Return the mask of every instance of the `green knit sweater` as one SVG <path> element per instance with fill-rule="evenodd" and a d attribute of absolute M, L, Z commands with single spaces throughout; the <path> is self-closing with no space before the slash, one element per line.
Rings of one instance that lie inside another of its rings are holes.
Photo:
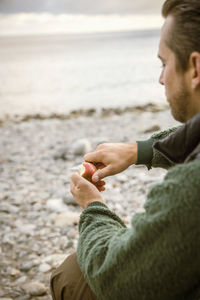
<path fill-rule="evenodd" d="M 87 281 L 99 300 L 165 300 L 199 299 L 200 271 L 200 159 L 198 159 L 200 151 L 200 133 L 196 139 L 200 122 L 200 114 L 193 122 L 194 127 L 189 122 L 178 128 L 171 129 L 152 136 L 148 141 L 138 142 L 139 152 L 138 163 L 144 162 L 148 168 L 155 167 L 170 168 L 163 181 L 163 182 L 153 186 L 146 196 L 145 212 L 133 215 L 131 228 L 127 228 L 121 219 L 105 205 L 99 202 L 92 203 L 82 213 L 79 224 L 80 235 L 78 244 L 77 255 L 80 267 Z M 169 155 L 174 152 L 174 159 Z M 192 137 L 195 133 L 195 144 Z"/>

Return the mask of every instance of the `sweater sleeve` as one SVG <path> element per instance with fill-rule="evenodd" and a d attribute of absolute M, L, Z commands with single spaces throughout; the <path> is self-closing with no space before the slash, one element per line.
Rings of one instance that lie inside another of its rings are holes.
<path fill-rule="evenodd" d="M 142 164 L 147 166 L 148 169 L 151 169 L 153 167 L 159 167 L 167 169 L 174 165 L 171 161 L 169 161 L 159 152 L 153 147 L 154 143 L 158 141 L 163 139 L 168 136 L 178 128 L 179 127 L 173 127 L 173 128 L 153 134 L 150 139 L 142 141 L 137 141 L 138 145 L 138 156 L 137 163 L 135 164 L 139 165 Z"/>
<path fill-rule="evenodd" d="M 199 251 L 200 243 L 199 237 L 200 233 L 199 205 L 199 198 L 200 188 L 198 179 L 200 175 L 200 166 L 196 172 L 190 163 L 186 171 L 182 165 L 178 165 L 169 171 L 163 182 L 153 187 L 148 194 L 144 213 L 136 214 L 132 219 L 132 228 L 127 228 L 119 217 L 102 204 L 97 202 L 90 204 L 83 212 L 80 219 L 79 228 L 80 235 L 78 244 L 77 255 L 80 267 L 87 281 L 99 300 L 106 300 L 110 299 L 121 300 L 141 299 L 146 300 L 168 300 L 187 299 L 183 297 L 193 286 L 197 285 L 200 261 Z"/>

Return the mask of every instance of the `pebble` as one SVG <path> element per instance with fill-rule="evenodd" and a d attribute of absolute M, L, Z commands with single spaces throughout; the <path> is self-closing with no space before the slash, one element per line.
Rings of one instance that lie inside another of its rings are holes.
<path fill-rule="evenodd" d="M 33 268 L 33 267 L 37 265 L 37 262 L 33 260 L 32 261 L 24 262 L 23 261 L 20 267 L 21 272 L 22 271 L 27 272 Z"/>
<path fill-rule="evenodd" d="M 48 201 L 47 199 L 46 205 L 47 209 L 51 210 L 49 211 L 58 212 L 62 212 L 67 210 L 67 206 L 64 203 L 62 199 L 49 199 Z"/>
<path fill-rule="evenodd" d="M 67 205 L 79 206 L 78 205 L 78 204 L 74 199 L 74 198 L 71 194 L 67 194 L 63 199 L 63 202 Z"/>
<path fill-rule="evenodd" d="M 19 208 L 13 205 L 7 204 L 9 203 L 5 203 L 0 206 L 0 211 L 3 212 L 12 214 L 16 214 L 19 210 Z"/>
<path fill-rule="evenodd" d="M 20 273 L 21 272 L 17 269 L 13 268 L 10 270 L 10 275 L 14 277 L 19 275 Z"/>
<path fill-rule="evenodd" d="M 39 271 L 43 273 L 45 273 L 51 270 L 51 266 L 49 264 L 45 263 L 41 264 L 39 267 Z"/>
<path fill-rule="evenodd" d="M 20 277 L 14 282 L 15 286 L 17 286 L 21 284 L 26 282 L 27 281 L 27 277 L 26 276 L 22 276 Z"/>
<path fill-rule="evenodd" d="M 80 213 L 72 212 L 64 212 L 66 213 L 62 213 L 58 215 L 57 215 L 54 221 L 54 223 L 56 226 L 63 227 L 73 224 L 78 224 Z"/>
<path fill-rule="evenodd" d="M 62 263 L 66 258 L 66 254 L 62 253 L 64 254 L 53 254 L 48 256 L 44 258 L 44 262 L 48 263 L 49 264 L 53 266 L 51 267 L 56 267 Z"/>
<path fill-rule="evenodd" d="M 111 114 L 107 117 L 82 117 L 67 120 L 51 119 L 41 120 L 37 119 L 19 123 L 9 122 L 0 127 L 0 151 L 1 155 L 0 172 L 0 197 L 1 201 L 0 210 L 0 260 L 2 264 L 1 269 L 3 276 L 0 289 L 0 299 L 7 297 L 18 300 L 37 299 L 49 300 L 49 276 L 52 270 L 65 260 L 67 256 L 76 250 L 78 238 L 78 222 L 82 210 L 74 200 L 70 192 L 69 181 L 71 173 L 70 168 L 82 162 L 84 154 L 103 142 L 124 141 L 129 142 L 136 140 L 149 138 L 151 134 L 143 132 L 147 129 L 152 129 L 155 124 L 159 125 L 161 129 L 174 125 L 175 123 L 167 111 L 156 113 L 146 112 L 115 115 Z M 161 180 L 166 172 L 160 169 L 148 171 L 146 167 L 138 166 L 129 168 L 124 172 L 115 176 L 106 178 L 106 191 L 101 194 L 106 200 L 109 207 L 130 224 L 133 213 L 142 211 L 146 193 L 149 185 Z M 20 289 L 21 285 L 25 289 Z"/>
<path fill-rule="evenodd" d="M 87 153 L 91 151 L 92 149 L 92 148 L 91 144 L 89 140 L 84 138 L 85 139 L 79 139 L 74 142 L 71 146 L 71 151 L 74 155 L 78 156 L 82 156 Z"/>
<path fill-rule="evenodd" d="M 68 238 L 73 239 L 75 239 L 77 237 L 78 233 L 78 232 L 75 228 L 71 228 L 67 233 Z"/>
<path fill-rule="evenodd" d="M 31 282 L 29 283 L 28 283 L 22 286 L 22 289 L 28 294 L 32 296 L 41 296 L 45 294 L 46 294 L 47 290 L 47 289 L 44 284 L 37 282 Z"/>
<path fill-rule="evenodd" d="M 56 161 L 57 159 L 66 160 L 68 159 L 68 153 L 69 149 L 65 147 L 64 147 L 62 148 L 61 148 L 58 150 L 56 152 L 53 156 L 53 157 Z"/>

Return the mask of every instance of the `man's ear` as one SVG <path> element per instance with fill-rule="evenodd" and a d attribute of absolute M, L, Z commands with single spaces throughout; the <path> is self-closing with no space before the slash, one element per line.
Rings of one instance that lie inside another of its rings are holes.
<path fill-rule="evenodd" d="M 192 78 L 191 77 L 192 83 L 192 88 L 195 89 L 199 87 L 200 87 L 200 52 L 193 52 L 193 54 L 192 52 L 190 56 L 189 63 L 191 68 L 191 72 Z"/>

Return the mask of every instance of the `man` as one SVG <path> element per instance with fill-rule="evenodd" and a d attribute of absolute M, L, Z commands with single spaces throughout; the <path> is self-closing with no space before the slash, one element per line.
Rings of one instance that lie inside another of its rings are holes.
<path fill-rule="evenodd" d="M 75 268 L 76 256 L 72 256 L 65 261 L 52 276 L 51 282 L 53 298 L 58 299 L 140 300 L 165 300 L 200 299 L 200 150 L 200 0 L 166 0 L 162 11 L 165 21 L 162 29 L 158 55 L 164 65 L 159 82 L 165 86 L 166 95 L 173 117 L 184 124 L 179 127 L 153 135 L 148 141 L 142 141 L 135 143 L 103 144 L 97 147 L 96 151 L 85 156 L 86 161 L 102 163 L 102 167 L 93 176 L 93 183 L 99 182 L 104 177 L 116 174 L 124 170 L 132 164 L 145 164 L 148 168 L 155 167 L 163 167 L 169 170 L 162 183 L 156 185 L 149 191 L 145 204 L 145 212 L 137 214 L 132 218 L 132 228 L 127 228 L 121 219 L 107 208 L 99 190 L 103 190 L 104 186 L 98 188 L 77 174 L 73 174 L 71 178 L 71 191 L 75 199 L 84 209 L 79 222 L 79 230 L 80 234 L 77 252 L 77 258 L 81 271 L 76 267 L 79 282 L 75 283 L 75 277 L 69 281 L 72 263 Z"/>

